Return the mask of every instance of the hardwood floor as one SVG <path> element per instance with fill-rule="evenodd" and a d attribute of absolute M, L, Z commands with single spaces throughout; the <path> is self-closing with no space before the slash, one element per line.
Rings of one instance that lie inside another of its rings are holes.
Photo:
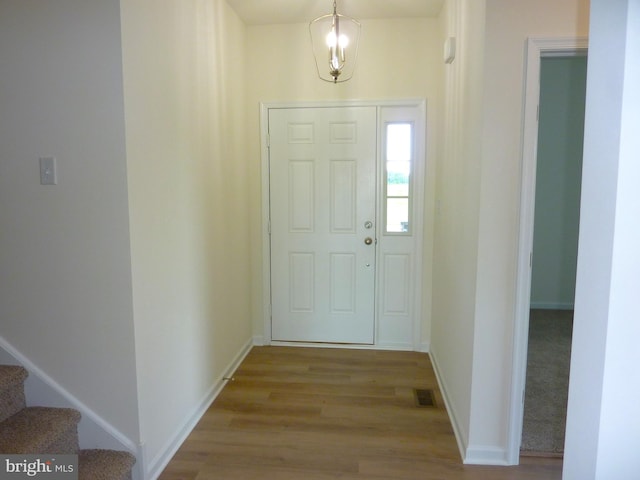
<path fill-rule="evenodd" d="M 318 348 L 254 347 L 227 385 L 160 476 L 159 480 L 211 480 L 215 479 L 308 480 L 340 479 L 345 480 L 540 480 L 561 478 L 562 460 L 524 457 L 519 467 L 497 467 L 467 466 L 462 464 L 453 432 L 428 355 L 421 353 Z M 433 389 L 436 407 L 417 407 L 413 388 Z"/>

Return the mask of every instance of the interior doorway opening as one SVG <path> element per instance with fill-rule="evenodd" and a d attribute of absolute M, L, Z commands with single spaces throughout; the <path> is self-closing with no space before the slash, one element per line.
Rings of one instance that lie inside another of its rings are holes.
<path fill-rule="evenodd" d="M 578 238 L 586 84 L 586 56 L 542 57 L 541 64 L 533 245 L 532 251 L 531 290 L 526 380 L 521 455 L 563 456 L 564 442 L 575 290 Z"/>
<path fill-rule="evenodd" d="M 543 58 L 554 58 L 586 56 L 588 42 L 586 38 L 529 38 L 527 44 L 523 132 L 522 172 L 518 258 L 518 267 L 516 291 L 516 305 L 514 329 L 514 348 L 509 425 L 508 463 L 515 465 L 519 463 L 522 442 L 526 383 L 532 285 L 532 265 L 534 246 L 534 230 L 537 162 L 539 130 L 538 118 L 540 97 L 540 84 L 541 62 Z"/>

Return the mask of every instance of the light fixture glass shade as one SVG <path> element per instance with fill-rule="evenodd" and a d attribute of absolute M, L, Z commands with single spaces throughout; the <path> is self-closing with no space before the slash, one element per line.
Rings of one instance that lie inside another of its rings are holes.
<path fill-rule="evenodd" d="M 310 22 L 309 28 L 312 46 L 319 77 L 323 80 L 334 83 L 338 83 L 346 81 L 352 77 L 356 64 L 361 25 L 355 19 L 336 13 L 336 5 L 334 1 L 334 10 L 332 14 L 323 15 Z"/>

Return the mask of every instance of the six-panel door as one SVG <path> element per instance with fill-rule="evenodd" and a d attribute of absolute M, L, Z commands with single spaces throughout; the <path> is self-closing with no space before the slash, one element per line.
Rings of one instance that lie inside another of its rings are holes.
<path fill-rule="evenodd" d="M 375 319 L 376 199 L 376 107 L 340 107 L 336 108 L 294 108 L 269 110 L 272 325 L 272 340 L 283 341 L 373 344 Z"/>

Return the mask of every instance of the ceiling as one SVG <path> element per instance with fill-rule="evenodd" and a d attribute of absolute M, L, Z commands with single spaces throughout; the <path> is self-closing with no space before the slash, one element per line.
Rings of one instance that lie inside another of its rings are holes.
<path fill-rule="evenodd" d="M 333 0 L 226 0 L 247 25 L 256 25 L 309 22 L 320 15 L 331 13 L 333 5 Z M 396 18 L 433 17 L 438 15 L 445 0 L 337 0 L 337 12 L 357 19 Z"/>

